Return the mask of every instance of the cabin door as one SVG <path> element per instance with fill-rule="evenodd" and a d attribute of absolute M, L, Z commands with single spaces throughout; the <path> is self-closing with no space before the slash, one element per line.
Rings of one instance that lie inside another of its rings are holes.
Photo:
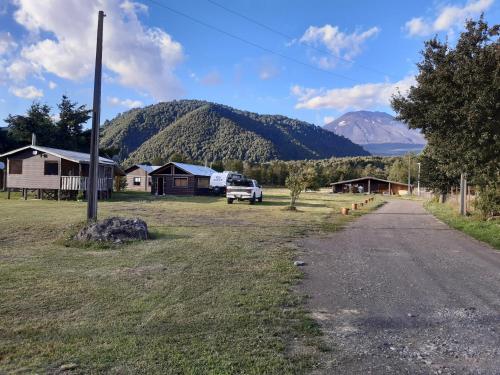
<path fill-rule="evenodd" d="M 163 195 L 164 193 L 164 188 L 163 177 L 158 177 L 157 182 L 157 194 L 159 195 Z"/>

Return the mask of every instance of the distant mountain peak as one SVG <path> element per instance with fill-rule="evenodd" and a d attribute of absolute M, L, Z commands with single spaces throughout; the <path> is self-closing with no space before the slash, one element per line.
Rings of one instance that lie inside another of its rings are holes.
<path fill-rule="evenodd" d="M 416 130 L 410 129 L 403 123 L 397 120 L 389 114 L 384 112 L 360 110 L 346 113 L 333 121 L 325 125 L 324 129 L 328 130 L 343 136 L 360 145 L 373 144 L 384 144 L 388 143 L 397 144 L 421 145 L 426 143 L 425 138 Z"/>

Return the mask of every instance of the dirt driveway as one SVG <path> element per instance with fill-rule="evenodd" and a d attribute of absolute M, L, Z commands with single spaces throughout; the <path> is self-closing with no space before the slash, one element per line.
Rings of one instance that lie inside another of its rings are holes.
<path fill-rule="evenodd" d="M 309 307 L 324 330 L 326 339 L 331 350 L 324 354 L 322 370 L 316 373 L 340 374 L 500 374 L 500 252 L 446 226 L 424 210 L 420 203 L 413 201 L 395 200 L 352 223 L 345 229 L 328 237 L 307 239 L 302 242 L 302 259 L 307 263 L 305 267 L 306 277 L 300 288 L 302 292 L 310 296 Z"/>

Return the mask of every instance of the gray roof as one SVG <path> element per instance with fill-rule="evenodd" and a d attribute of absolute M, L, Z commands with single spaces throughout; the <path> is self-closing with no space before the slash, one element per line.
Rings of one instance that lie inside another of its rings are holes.
<path fill-rule="evenodd" d="M 72 151 L 40 146 L 32 145 L 27 145 L 29 146 L 22 147 L 0 155 L 0 157 L 4 157 L 29 149 L 31 149 L 50 154 L 68 160 L 78 163 L 90 163 L 90 154 Z M 113 160 L 103 157 L 99 157 L 99 164 L 105 164 L 114 165 L 116 164 Z"/>
<path fill-rule="evenodd" d="M 134 165 L 141 169 L 147 172 L 148 174 L 152 172 L 161 167 L 162 166 L 153 166 L 142 164 L 138 164 Z"/>
<path fill-rule="evenodd" d="M 364 177 L 353 179 L 341 181 L 329 184 L 331 185 L 346 184 L 354 182 L 356 182 L 364 180 L 369 180 L 367 179 L 394 184 L 404 185 L 408 185 L 407 183 L 403 183 L 399 182 L 391 181 L 375 177 L 369 176 L 365 176 L 367 177 Z"/>
<path fill-rule="evenodd" d="M 175 162 L 170 162 L 159 168 L 162 168 L 167 165 L 172 164 L 173 164 L 177 167 L 193 175 L 200 176 L 205 176 L 209 177 L 214 173 L 216 173 L 216 171 L 208 167 L 197 165 L 183 163 Z"/>

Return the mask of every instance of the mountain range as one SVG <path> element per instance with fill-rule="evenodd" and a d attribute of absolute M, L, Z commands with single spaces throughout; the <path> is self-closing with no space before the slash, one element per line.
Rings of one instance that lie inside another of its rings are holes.
<path fill-rule="evenodd" d="M 382 112 L 360 111 L 346 113 L 333 121 L 325 125 L 324 129 L 331 131 L 338 135 L 348 138 L 353 142 L 363 146 L 366 150 L 375 155 L 397 155 L 406 153 L 410 151 L 416 152 L 420 152 L 426 144 L 426 141 L 422 134 L 416 130 L 410 129 L 403 123 L 397 120 L 389 114 Z"/>
<path fill-rule="evenodd" d="M 126 165 L 162 159 L 166 160 L 174 154 L 180 154 L 192 160 L 203 161 L 235 159 L 253 162 L 262 162 L 276 159 L 285 160 L 316 159 L 345 156 L 359 156 L 370 155 L 365 149 L 346 138 L 309 123 L 279 115 L 262 115 L 233 108 L 220 104 L 196 100 L 178 100 L 180 101 L 163 102 L 143 108 L 129 110 L 110 121 L 105 122 L 102 129 L 101 147 L 120 149 L 118 157 Z"/>

